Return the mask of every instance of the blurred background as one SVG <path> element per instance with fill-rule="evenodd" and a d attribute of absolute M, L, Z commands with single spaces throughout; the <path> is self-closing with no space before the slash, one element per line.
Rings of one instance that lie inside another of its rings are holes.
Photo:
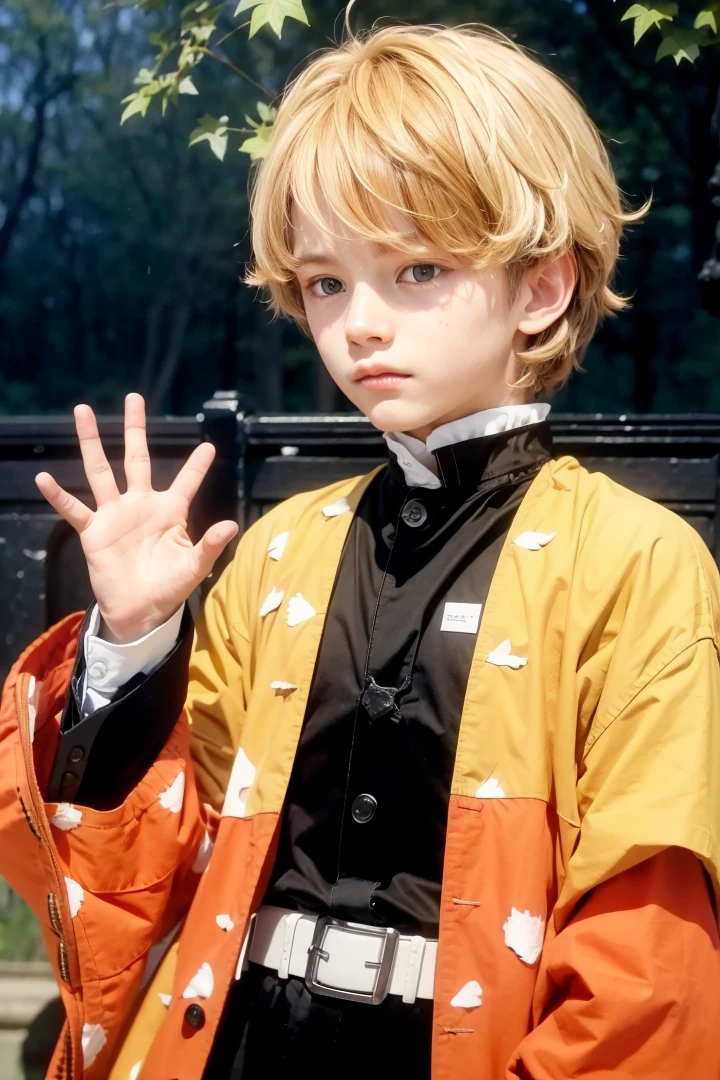
<path fill-rule="evenodd" d="M 137 389 L 146 396 L 149 414 L 194 417 L 216 391 L 238 391 L 241 408 L 258 414 L 352 411 L 325 374 L 312 344 L 286 321 L 270 322 L 256 294 L 239 283 L 249 252 L 247 192 L 251 155 L 239 149 L 255 129 L 260 147 L 272 98 L 311 53 L 341 38 L 344 12 L 337 0 L 305 0 L 309 27 L 297 19 L 298 0 L 270 0 L 262 17 L 286 15 L 280 36 L 264 25 L 249 40 L 246 23 L 261 0 L 242 0 L 247 14 L 236 18 L 235 3 L 141 0 L 111 5 L 99 0 L 0 0 L 0 417 L 66 415 L 82 400 L 104 415 L 121 415 L 124 394 Z M 629 311 L 602 327 L 577 374 L 555 400 L 555 410 L 567 413 L 720 413 L 720 318 L 720 274 L 700 288 L 697 274 L 715 253 L 717 213 L 707 186 L 720 159 L 719 124 L 720 53 L 716 44 L 702 50 L 680 29 L 668 56 L 656 63 L 659 37 L 633 42 L 643 10 L 656 13 L 679 5 L 635 4 L 641 15 L 622 22 L 629 5 L 606 0 L 487 0 L 481 5 L 456 1 L 439 6 L 426 0 L 360 0 L 351 12 L 354 29 L 385 19 L 409 22 L 487 22 L 522 42 L 578 91 L 605 138 L 621 188 L 634 207 L 652 194 L 655 202 L 647 220 L 627 233 L 617 281 L 621 291 L 634 299 Z M 25 907 L 0 879 L 0 1080 L 41 1077 L 58 1018 L 53 1001 L 26 1038 L 25 1027 L 55 992 L 36 925 Z M 155 60 L 183 18 L 194 53 L 191 83 L 170 91 L 164 116 L 157 97 L 121 124 L 122 100 L 151 84 Z M 214 54 L 194 64 L 209 42 Z"/>
<path fill-rule="evenodd" d="M 307 55 L 341 37 L 343 12 L 337 0 L 309 0 L 309 27 L 287 17 L 280 39 L 266 26 L 248 42 L 246 29 L 228 39 L 220 50 L 229 63 L 205 61 L 192 75 L 198 95 L 182 93 L 163 118 L 157 105 L 120 126 L 121 100 L 133 91 L 134 75 L 154 58 L 148 35 L 161 32 L 179 6 L 162 0 L 145 0 L 145 10 L 108 6 L 101 0 L 4 0 L 0 5 L 0 414 L 66 413 L 81 399 L 105 414 L 118 413 L 129 389 L 146 393 L 150 412 L 192 416 L 216 389 L 237 389 L 258 412 L 347 409 L 323 373 L 312 344 L 287 322 L 269 323 L 255 293 L 238 282 L 248 254 L 247 187 L 250 158 L 232 141 L 222 162 L 205 141 L 188 148 L 188 137 L 201 114 L 231 115 L 231 123 L 254 111 L 259 92 L 232 69 L 237 66 L 274 94 Z M 635 299 L 629 312 L 605 325 L 586 357 L 585 368 L 556 399 L 560 411 L 720 411 L 720 384 L 716 377 L 720 324 L 701 307 L 696 275 L 712 246 L 714 219 L 706 185 L 720 153 L 711 125 L 720 75 L 717 48 L 705 49 L 697 62 L 654 61 L 657 44 L 649 35 L 634 48 L 632 21 L 620 22 L 625 6 L 608 0 L 487 0 L 482 4 L 420 0 L 359 0 L 351 14 L 354 28 L 385 18 L 410 22 L 485 21 L 519 39 L 578 90 L 606 139 L 621 187 L 634 206 L 654 194 L 653 212 L 626 239 L 619 277 L 620 288 Z M 233 3 L 223 7 L 217 29 L 238 27 Z"/>

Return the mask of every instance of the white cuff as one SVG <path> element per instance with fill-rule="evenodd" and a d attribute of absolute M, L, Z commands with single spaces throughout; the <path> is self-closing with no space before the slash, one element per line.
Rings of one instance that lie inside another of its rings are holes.
<path fill-rule="evenodd" d="M 184 605 L 164 623 L 137 640 L 126 644 L 114 644 L 98 636 L 102 619 L 95 603 L 83 642 L 86 667 L 84 679 L 82 712 L 84 716 L 108 703 L 117 690 L 140 672 L 149 673 L 162 661 L 175 645 L 181 624 Z"/>

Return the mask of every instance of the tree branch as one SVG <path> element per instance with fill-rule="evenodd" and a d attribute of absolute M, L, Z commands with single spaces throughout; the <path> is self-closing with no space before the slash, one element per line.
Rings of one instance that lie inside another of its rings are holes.
<path fill-rule="evenodd" d="M 259 90 L 272 101 L 274 94 L 233 63 L 229 58 L 220 55 L 205 47 L 198 47 L 196 50 L 212 58 L 230 68 L 236 74 Z"/>

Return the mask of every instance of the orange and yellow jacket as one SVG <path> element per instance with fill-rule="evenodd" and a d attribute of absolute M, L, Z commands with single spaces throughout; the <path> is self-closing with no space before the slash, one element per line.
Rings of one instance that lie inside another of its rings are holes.
<path fill-rule="evenodd" d="M 566 1080 L 570 1077 L 717 1080 L 720 1075 L 720 962 L 715 908 L 719 891 L 720 773 L 720 580 L 711 556 L 695 532 L 678 517 L 566 458 L 545 464 L 524 498 L 499 558 L 480 627 L 464 703 L 448 814 L 433 1022 L 432 1080 Z M 33 642 L 17 661 L 5 685 L 0 714 L 0 870 L 38 914 L 68 1017 L 49 1076 L 69 1080 L 200 1080 L 229 986 L 239 970 L 250 917 L 262 903 L 330 595 L 348 526 L 372 474 L 292 498 L 267 514 L 242 536 L 235 557 L 211 589 L 196 625 L 186 706 L 158 759 L 123 804 L 107 812 L 44 801 L 83 613 L 72 614 Z M 199 1029 L 186 1023 L 185 1011 L 201 984 L 206 1023 Z M 284 590 L 282 605 L 263 617 L 259 609 L 272 589 Z M 326 517 L 322 508 L 343 498 L 349 511 Z"/>

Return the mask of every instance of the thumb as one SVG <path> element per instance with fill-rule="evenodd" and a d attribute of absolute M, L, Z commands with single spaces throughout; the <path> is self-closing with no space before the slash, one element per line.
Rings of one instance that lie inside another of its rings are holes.
<path fill-rule="evenodd" d="M 237 523 L 229 520 L 225 520 L 210 526 L 202 537 L 193 548 L 198 577 L 198 581 L 202 581 L 211 571 L 216 560 L 227 545 L 236 535 L 239 527 Z"/>

